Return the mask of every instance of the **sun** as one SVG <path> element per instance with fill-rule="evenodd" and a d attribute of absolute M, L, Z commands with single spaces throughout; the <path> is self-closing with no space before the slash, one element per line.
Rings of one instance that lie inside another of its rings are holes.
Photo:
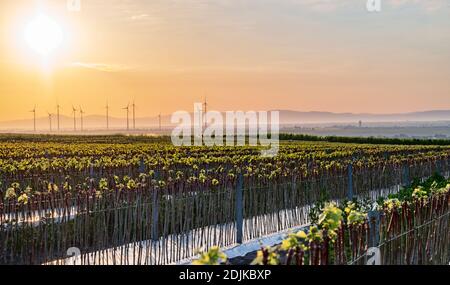
<path fill-rule="evenodd" d="M 24 39 L 27 44 L 32 50 L 38 54 L 43 57 L 47 57 L 55 51 L 62 44 L 64 39 L 64 35 L 63 31 L 57 22 L 45 15 L 38 15 L 33 19 L 29 22 L 25 29 L 24 34 Z"/>

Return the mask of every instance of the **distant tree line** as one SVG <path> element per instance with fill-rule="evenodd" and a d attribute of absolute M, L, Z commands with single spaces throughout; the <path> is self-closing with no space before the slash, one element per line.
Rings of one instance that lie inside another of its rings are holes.
<path fill-rule="evenodd" d="M 21 134 L 0 134 L 0 142 L 48 142 L 71 143 L 159 143 L 171 143 L 171 136 L 151 136 L 141 135 L 129 136 L 121 134 L 109 135 L 43 135 Z M 282 141 L 314 141 L 329 142 L 344 143 L 367 144 L 407 145 L 433 145 L 450 146 L 450 139 L 428 139 L 406 138 L 393 138 L 371 137 L 355 137 L 333 136 L 318 136 L 303 134 L 297 134 L 281 133 L 278 138 Z M 248 136 L 246 136 L 246 144 L 248 141 Z M 272 138 L 269 133 L 268 138 Z M 225 142 L 226 136 L 223 137 Z"/>
<path fill-rule="evenodd" d="M 450 145 L 450 139 L 429 139 L 407 138 L 392 138 L 370 137 L 355 137 L 333 136 L 317 136 L 302 134 L 280 134 L 280 140 L 307 141 L 315 141 L 332 142 L 347 143 L 370 144 L 386 144 L 409 145 L 441 145 L 445 146 Z"/>

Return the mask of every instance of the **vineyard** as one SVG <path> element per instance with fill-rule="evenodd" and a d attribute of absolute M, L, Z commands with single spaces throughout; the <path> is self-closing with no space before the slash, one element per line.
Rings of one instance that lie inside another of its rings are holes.
<path fill-rule="evenodd" d="M 207 249 L 214 246 L 227 247 L 284 230 L 314 222 L 310 214 L 320 201 L 327 200 L 337 202 L 356 199 L 377 199 L 398 193 L 401 187 L 417 183 L 437 173 L 448 177 L 450 168 L 450 145 L 419 145 L 363 144 L 296 141 L 282 142 L 277 157 L 261 157 L 258 147 L 174 147 L 167 138 L 114 136 L 0 136 L 0 264 L 172 264 L 195 256 L 200 248 Z M 79 248 L 81 255 L 71 259 L 67 256 L 69 248 Z"/>
<path fill-rule="evenodd" d="M 390 195 L 377 201 L 366 200 L 362 201 L 355 200 L 338 203 L 334 202 L 319 202 L 310 213 L 311 219 L 311 225 L 299 231 L 291 231 L 284 240 L 275 246 L 264 246 L 256 253 L 256 257 L 251 264 L 256 265 L 334 265 L 433 265 L 446 264 L 450 258 L 449 238 L 450 232 L 449 206 L 450 196 L 450 181 L 439 175 L 435 175 L 424 181 L 401 189 L 399 193 Z M 212 247 L 208 252 L 203 252 L 193 263 L 197 265 L 207 265 L 230 264 L 227 255 L 221 251 L 219 247 Z"/>

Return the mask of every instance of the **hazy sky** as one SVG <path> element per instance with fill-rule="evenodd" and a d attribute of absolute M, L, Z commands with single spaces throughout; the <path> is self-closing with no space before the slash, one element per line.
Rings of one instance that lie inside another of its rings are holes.
<path fill-rule="evenodd" d="M 80 12 L 68 12 L 65 0 L 34 1 L 28 0 L 1 0 L 0 7 L 0 120 L 23 118 L 29 117 L 34 104 L 38 105 L 38 117 L 54 111 L 57 100 L 63 107 L 63 113 L 69 113 L 72 105 L 82 105 L 88 114 L 103 114 L 106 101 L 110 102 L 112 115 L 123 116 L 123 107 L 134 99 L 138 105 L 137 116 L 149 116 L 181 110 L 192 110 L 194 101 L 202 101 L 206 94 L 211 108 L 219 110 L 248 110 L 287 109 L 307 111 L 362 112 L 386 113 L 436 109 L 450 109 L 450 0 L 382 0 L 382 12 L 369 14 L 366 9 L 366 0 L 88 0 L 81 0 L 82 8 Z M 24 29 L 40 13 L 54 20 L 63 32 L 63 44 L 45 59 L 35 53 L 24 41 Z"/>

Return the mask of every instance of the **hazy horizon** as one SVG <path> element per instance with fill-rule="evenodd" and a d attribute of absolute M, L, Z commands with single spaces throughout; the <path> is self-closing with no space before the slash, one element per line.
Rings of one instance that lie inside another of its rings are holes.
<path fill-rule="evenodd" d="M 206 96 L 212 110 L 291 110 L 303 112 L 363 113 L 380 114 L 405 113 L 434 110 L 450 110 L 450 7 L 445 0 L 383 0 L 382 12 L 370 13 L 365 10 L 366 0 L 249 0 L 245 1 L 201 0 L 167 1 L 81 0 L 81 12 L 67 11 L 66 0 L 0 1 L 0 121 L 31 119 L 33 106 L 38 105 L 38 117 L 45 117 L 47 112 L 56 113 L 56 103 L 63 106 L 61 113 L 69 116 L 72 106 L 82 106 L 88 115 L 104 115 L 106 102 L 111 106 L 110 116 L 124 118 L 123 107 L 135 100 L 138 105 L 136 117 L 155 117 L 160 113 L 168 115 L 177 110 L 192 111 L 194 102 L 202 102 Z M 25 42 L 24 31 L 39 14 L 52 19 L 62 33 L 63 39 L 55 50 L 44 57 L 32 50 L 37 47 Z"/>
<path fill-rule="evenodd" d="M 316 112 L 303 112 L 288 110 L 279 110 L 280 127 L 297 126 L 351 126 L 358 127 L 360 121 L 364 127 L 391 126 L 405 126 L 427 128 L 439 126 L 444 128 L 448 133 L 450 120 L 450 110 L 408 113 L 394 114 L 364 114 L 342 113 Z M 132 112 L 129 113 L 129 132 L 152 130 L 158 130 L 159 122 L 159 116 L 136 116 L 135 120 L 136 124 L 134 128 Z M 106 114 L 83 114 L 83 131 L 107 131 L 106 120 Z M 26 131 L 33 131 L 34 125 L 33 117 L 9 121 L 0 121 L 0 131 L 11 131 L 15 132 Z M 36 131 L 47 133 L 51 128 L 53 133 L 57 131 L 57 116 L 52 113 L 51 120 L 51 126 L 49 116 L 36 116 Z M 127 121 L 126 116 L 108 116 L 109 131 L 119 130 L 121 131 L 127 131 Z M 69 115 L 60 113 L 60 131 L 74 132 L 74 123 L 73 114 Z M 171 123 L 171 114 L 161 114 L 161 125 L 163 129 L 172 128 L 177 124 Z M 76 132 L 81 132 L 81 115 L 76 112 Z M 192 120 L 194 113 L 190 113 Z"/>
<path fill-rule="evenodd" d="M 227 110 L 211 109 L 208 111 L 216 111 L 224 113 L 228 111 L 235 112 L 240 111 L 244 112 L 253 111 L 257 112 L 260 111 L 265 111 L 269 112 L 272 111 L 289 112 L 309 114 L 317 113 L 321 114 L 346 115 L 353 115 L 358 116 L 358 115 L 381 116 L 392 116 L 414 114 L 418 113 L 447 112 L 450 114 L 450 108 L 448 109 L 421 110 L 408 112 L 388 113 L 355 112 L 338 112 L 319 110 L 306 110 L 284 109 L 272 109 L 250 110 Z M 12 119 L 8 119 L 0 120 L 0 122 L 18 121 L 27 120 L 32 120 L 33 114 L 30 109 L 23 117 Z M 116 112 L 116 115 L 109 115 L 109 118 L 126 120 L 126 112 L 121 107 L 116 109 L 122 110 L 120 114 Z M 39 112 L 38 106 L 36 106 L 37 113 L 36 118 L 39 119 L 48 119 L 49 112 L 43 111 Z M 105 114 L 97 113 L 84 113 L 84 117 L 93 117 L 106 118 L 106 112 L 104 111 Z M 142 112 L 135 118 L 158 118 L 159 114 L 143 114 Z M 63 117 L 69 118 L 73 121 L 73 113 L 68 113 L 60 112 L 60 116 Z M 166 117 L 170 117 L 173 113 L 161 113 L 161 116 Z M 178 111 L 186 111 L 192 115 L 194 114 L 193 110 L 186 109 Z M 80 114 L 78 108 L 76 114 L 76 119 L 80 121 Z M 56 111 L 49 114 L 51 114 L 54 120 L 56 116 Z M 69 106 L 65 109 L 71 109 L 73 106 Z M 131 106 L 130 108 L 130 121 L 131 119 Z M 110 105 L 110 110 L 113 109 Z"/>

